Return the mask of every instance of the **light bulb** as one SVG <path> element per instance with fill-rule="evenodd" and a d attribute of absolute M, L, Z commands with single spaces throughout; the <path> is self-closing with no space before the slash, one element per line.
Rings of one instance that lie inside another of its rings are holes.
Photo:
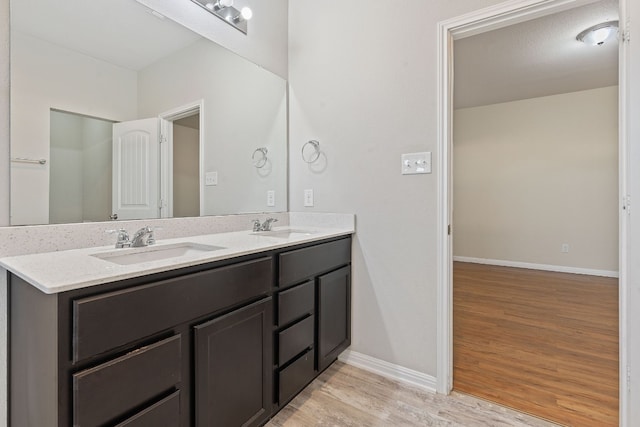
<path fill-rule="evenodd" d="M 215 3 L 209 2 L 205 4 L 205 7 L 210 10 L 213 10 L 215 5 L 213 4 Z"/>
<path fill-rule="evenodd" d="M 241 10 L 241 15 L 243 19 L 248 21 L 249 20 L 251 19 L 253 14 L 251 9 L 248 7 L 243 7 Z"/>
<path fill-rule="evenodd" d="M 607 40 L 610 35 L 612 31 L 612 27 L 605 27 L 596 30 L 591 33 L 588 38 L 593 45 L 601 45 Z"/>
<path fill-rule="evenodd" d="M 222 8 L 230 7 L 233 5 L 234 1 L 235 0 L 219 0 L 218 2 L 218 6 Z"/>

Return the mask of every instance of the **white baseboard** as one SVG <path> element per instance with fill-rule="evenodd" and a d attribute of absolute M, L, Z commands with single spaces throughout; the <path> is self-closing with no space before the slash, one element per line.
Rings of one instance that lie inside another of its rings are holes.
<path fill-rule="evenodd" d="M 394 364 L 357 352 L 349 350 L 345 350 L 337 359 L 345 363 L 403 383 L 418 387 L 427 391 L 436 393 L 436 378 L 432 376 Z"/>
<path fill-rule="evenodd" d="M 619 274 L 618 271 L 614 271 L 591 269 L 543 264 L 529 263 L 513 261 L 466 257 L 460 256 L 454 256 L 452 261 L 455 261 L 491 265 L 529 269 L 558 272 L 588 275 L 606 277 L 618 278 Z"/>

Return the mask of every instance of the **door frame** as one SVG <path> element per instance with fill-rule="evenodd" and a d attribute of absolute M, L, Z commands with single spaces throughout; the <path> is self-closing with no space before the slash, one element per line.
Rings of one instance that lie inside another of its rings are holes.
<path fill-rule="evenodd" d="M 159 114 L 160 124 L 160 136 L 161 140 L 160 151 L 160 176 L 161 218 L 173 218 L 173 121 L 178 120 L 199 113 L 199 169 L 198 173 L 199 181 L 199 213 L 201 217 L 204 213 L 204 144 L 205 138 L 203 114 L 204 116 L 204 100 L 200 99 L 183 105 Z"/>
<path fill-rule="evenodd" d="M 438 189 L 437 250 L 437 392 L 449 395 L 453 385 L 453 329 L 452 238 L 449 227 L 452 222 L 452 168 L 453 76 L 453 45 L 456 40 L 591 3 L 598 0 L 512 0 L 443 21 L 438 23 L 437 43 L 438 47 L 437 68 L 438 77 L 437 126 L 438 167 L 437 172 Z M 628 162 L 629 136 L 627 131 L 628 117 L 628 97 L 629 77 L 627 69 L 629 60 L 628 25 L 628 0 L 619 0 L 621 41 L 619 51 L 619 191 L 619 335 L 620 339 L 619 368 L 620 377 L 619 408 L 621 426 L 628 426 L 629 392 L 627 341 L 627 294 L 628 282 L 627 275 L 628 181 L 630 177 Z"/>

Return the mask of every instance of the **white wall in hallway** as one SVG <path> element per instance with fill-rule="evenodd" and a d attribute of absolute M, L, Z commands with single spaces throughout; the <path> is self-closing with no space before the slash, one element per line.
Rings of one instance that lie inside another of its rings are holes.
<path fill-rule="evenodd" d="M 533 263 L 598 270 L 618 271 L 618 86 L 456 110 L 454 114 L 453 184 L 454 188 L 453 248 L 454 256 Z M 569 253 L 561 253 L 561 246 L 569 244 Z"/>

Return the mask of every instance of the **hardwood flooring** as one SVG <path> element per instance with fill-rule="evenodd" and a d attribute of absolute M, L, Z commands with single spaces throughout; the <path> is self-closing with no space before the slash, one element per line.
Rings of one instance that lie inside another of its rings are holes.
<path fill-rule="evenodd" d="M 271 427 L 348 426 L 386 427 L 421 426 L 471 427 L 478 426 L 505 427 L 552 427 L 551 423 L 466 395 L 455 393 L 449 396 L 440 395 L 402 384 L 352 366 L 337 361 L 323 373 L 276 415 L 266 426 Z"/>
<path fill-rule="evenodd" d="M 454 390 L 476 396 L 566 425 L 585 427 L 618 426 L 618 292 L 617 279 L 455 262 L 454 267 L 454 347 Z"/>

